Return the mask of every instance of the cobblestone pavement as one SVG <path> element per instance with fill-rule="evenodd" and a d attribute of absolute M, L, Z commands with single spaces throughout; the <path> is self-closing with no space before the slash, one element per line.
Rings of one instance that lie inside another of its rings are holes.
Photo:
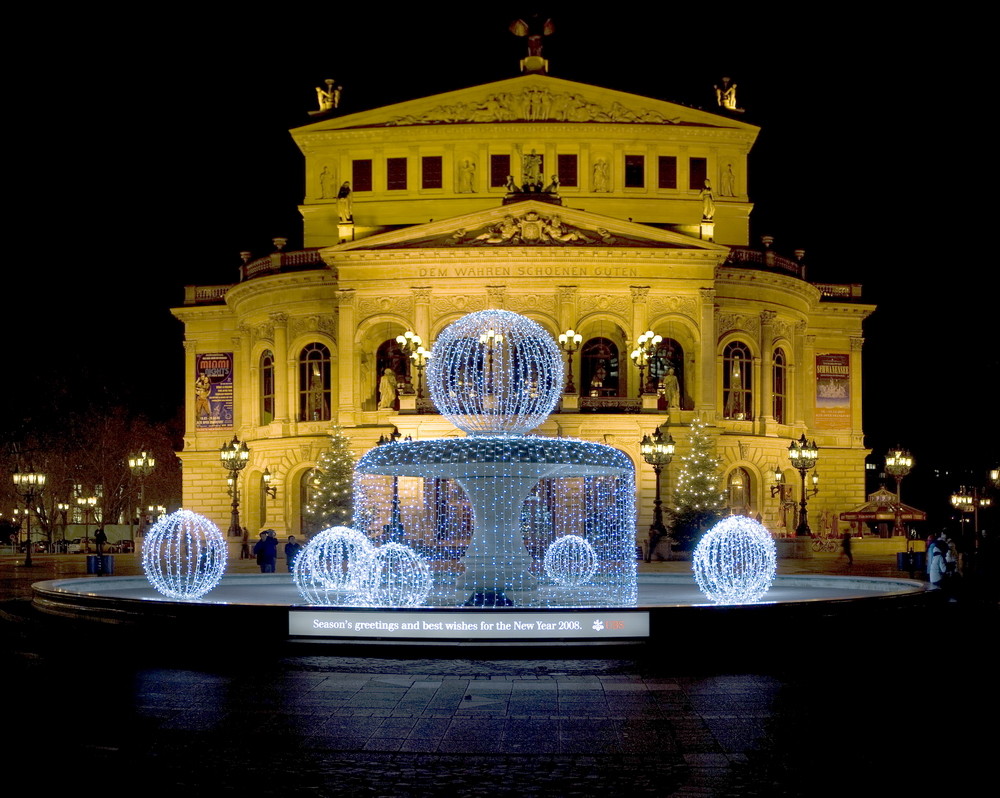
<path fill-rule="evenodd" d="M 6 692 L 8 769 L 16 771 L 22 744 L 29 746 L 29 782 L 44 795 L 68 786 L 109 795 L 382 796 L 724 796 L 923 795 L 939 788 L 930 751 L 939 751 L 950 794 L 970 794 L 980 746 L 994 741 L 996 682 L 979 641 L 996 636 L 996 610 L 980 605 L 942 605 L 884 628 L 833 627 L 825 645 L 804 650 L 796 646 L 797 630 L 789 628 L 787 647 L 735 659 L 723 640 L 678 639 L 661 650 L 583 652 L 566 659 L 537 658 L 518 650 L 479 659 L 434 656 L 424 648 L 407 657 L 360 656 L 341 648 L 261 650 L 252 644 L 209 654 L 178 653 L 158 646 L 136 650 L 125 637 L 71 627 L 38 616 L 20 596 L 22 583 L 74 568 L 66 562 L 43 563 L 31 578 L 0 560 L 0 672 Z M 690 657 L 699 648 L 709 656 Z"/>

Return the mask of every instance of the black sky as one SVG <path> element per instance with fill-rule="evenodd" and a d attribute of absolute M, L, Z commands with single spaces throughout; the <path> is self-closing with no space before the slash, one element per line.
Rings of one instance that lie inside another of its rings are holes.
<path fill-rule="evenodd" d="M 262 14 L 202 19 L 171 9 L 136 22 L 93 12 L 32 23 L 21 32 L 34 55 L 13 83 L 8 103 L 17 110 L 15 143 L 8 145 L 9 190 L 17 196 L 8 223 L 4 326 L 13 345 L 6 401 L 19 405 L 31 376 L 62 370 L 85 392 L 104 384 L 166 418 L 182 401 L 182 330 L 169 314 L 186 285 L 232 282 L 242 248 L 263 254 L 276 234 L 300 243 L 301 223 L 295 206 L 303 197 L 302 160 L 286 130 L 307 122 L 317 83 L 330 76 L 344 85 L 344 113 L 513 76 L 525 45 L 505 30 L 520 10 L 451 10 L 336 5 L 297 15 L 272 7 Z M 971 159 L 981 148 L 971 77 L 979 51 L 960 19 L 925 21 L 806 6 L 739 16 L 716 10 L 695 13 L 672 6 L 602 18 L 575 5 L 555 6 L 556 34 L 545 44 L 553 75 L 711 109 L 713 85 L 723 73 L 735 78 L 747 120 L 763 127 L 751 159 L 752 241 L 771 233 L 782 253 L 805 247 L 814 279 L 864 283 L 866 300 L 880 305 L 866 325 L 865 415 L 869 444 L 879 450 L 899 440 L 926 460 L 986 464 L 998 455 L 994 397 L 1000 368 L 992 306 L 998 283 L 987 245 L 992 228 Z"/>

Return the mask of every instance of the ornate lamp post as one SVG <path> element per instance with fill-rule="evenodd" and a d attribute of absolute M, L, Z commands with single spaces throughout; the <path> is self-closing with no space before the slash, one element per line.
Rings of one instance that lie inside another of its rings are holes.
<path fill-rule="evenodd" d="M 896 500 L 897 498 L 893 535 L 905 535 L 906 531 L 903 527 L 901 520 L 901 480 L 909 474 L 915 462 L 910 452 L 899 445 L 888 451 L 885 461 L 885 471 L 896 479 Z"/>
<path fill-rule="evenodd" d="M 128 465 L 131 472 L 139 481 L 139 500 L 138 504 L 140 515 L 142 512 L 142 508 L 144 504 L 144 486 L 145 478 L 149 476 L 153 471 L 155 467 L 155 460 L 151 454 L 144 450 L 137 454 L 133 454 L 128 457 Z M 140 519 L 139 530 L 139 536 L 144 533 L 142 521 Z"/>
<path fill-rule="evenodd" d="M 980 507 L 990 507 L 993 501 L 989 496 L 982 495 L 979 489 L 975 487 L 969 488 L 965 486 L 961 486 L 951 497 L 951 504 L 958 510 L 966 514 L 973 514 L 973 520 L 974 538 L 977 548 L 979 540 L 979 521 L 978 516 Z"/>
<path fill-rule="evenodd" d="M 793 511 L 795 502 L 792 498 L 792 486 L 786 481 L 784 473 L 780 467 L 776 465 L 772 473 L 773 483 L 770 487 L 770 494 L 773 499 L 776 495 L 779 499 L 779 506 L 781 509 L 782 522 L 787 532 L 788 527 L 789 509 Z"/>
<path fill-rule="evenodd" d="M 417 372 L 417 398 L 418 402 L 423 399 L 422 386 L 422 375 L 423 371 L 426 367 L 428 361 L 432 356 L 431 351 L 425 349 L 422 345 L 418 345 L 417 348 L 409 355 Z"/>
<path fill-rule="evenodd" d="M 66 502 L 58 502 L 56 505 L 56 509 L 61 513 L 62 519 L 62 550 L 65 554 L 66 548 L 66 530 L 68 523 L 68 512 L 72 506 Z"/>
<path fill-rule="evenodd" d="M 653 467 L 655 475 L 655 481 L 654 520 L 650 527 L 649 540 L 646 557 L 646 562 L 650 562 L 652 553 L 659 541 L 667 536 L 667 531 L 663 523 L 662 512 L 660 477 L 662 469 L 671 462 L 675 449 L 675 442 L 669 433 L 664 437 L 661 427 L 657 427 L 652 436 L 646 434 L 640 442 L 640 451 L 646 463 Z"/>
<path fill-rule="evenodd" d="M 421 337 L 411 330 L 408 330 L 395 338 L 396 341 L 399 345 L 404 354 L 412 359 L 413 353 L 421 346 L 422 342 Z M 412 393 L 412 386 L 408 389 Z"/>
<path fill-rule="evenodd" d="M 567 356 L 568 378 L 564 391 L 567 395 L 576 393 L 576 387 L 574 383 L 573 368 L 573 355 L 578 349 L 582 341 L 582 335 L 576 332 L 572 329 L 568 329 L 564 333 L 560 334 L 558 339 L 560 346 Z"/>
<path fill-rule="evenodd" d="M 662 336 L 656 334 L 649 330 L 638 337 L 636 347 L 629 356 L 638 368 L 640 373 L 639 397 L 646 393 L 646 384 L 643 377 L 644 371 L 655 352 L 658 345 L 662 340 Z"/>
<path fill-rule="evenodd" d="M 788 452 L 792 466 L 799 471 L 801 479 L 801 494 L 799 520 L 796 529 L 796 536 L 811 536 L 811 531 L 808 523 L 807 508 L 807 492 L 805 480 L 807 471 L 815 466 L 818 458 L 818 448 L 814 442 L 807 442 L 804 433 L 799 440 L 789 443 Z M 814 479 L 813 495 L 819 491 L 815 483 L 819 480 L 817 475 Z"/>
<path fill-rule="evenodd" d="M 989 478 L 992 484 L 996 488 L 1000 488 L 1000 468 L 995 468 L 990 470 L 989 474 Z"/>
<path fill-rule="evenodd" d="M 32 567 L 31 514 L 34 509 L 37 513 L 36 502 L 44 490 L 47 476 L 43 473 L 36 472 L 29 467 L 26 471 L 20 471 L 16 465 L 12 477 L 15 490 L 22 499 L 25 505 L 26 527 L 26 553 L 23 567 Z"/>
<path fill-rule="evenodd" d="M 223 444 L 220 450 L 220 457 L 222 465 L 229 473 L 227 480 L 229 487 L 227 492 L 232 498 L 231 521 L 227 535 L 234 537 L 242 537 L 239 515 L 239 489 L 238 482 L 239 474 L 245 467 L 249 459 L 250 451 L 245 442 L 240 442 L 235 434 L 232 441 Z"/>
<path fill-rule="evenodd" d="M 86 553 L 90 553 L 89 544 L 89 526 L 91 514 L 95 511 L 97 500 L 96 496 L 88 497 L 77 497 L 77 503 L 83 510 L 85 521 L 85 525 L 84 548 Z"/>
<path fill-rule="evenodd" d="M 262 475 L 262 479 L 265 493 L 273 499 L 276 499 L 277 490 L 277 486 L 271 486 L 272 476 L 267 466 Z"/>

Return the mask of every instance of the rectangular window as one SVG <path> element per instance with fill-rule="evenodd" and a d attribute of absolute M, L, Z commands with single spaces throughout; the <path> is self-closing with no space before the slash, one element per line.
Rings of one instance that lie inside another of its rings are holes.
<path fill-rule="evenodd" d="M 443 160 L 442 156 L 424 156 L 422 159 L 422 188 L 427 189 L 440 189 L 443 185 Z"/>
<path fill-rule="evenodd" d="M 490 156 L 490 187 L 504 187 L 507 183 L 507 177 L 511 174 L 510 167 L 510 155 L 503 155 L 495 154 Z"/>
<path fill-rule="evenodd" d="M 352 161 L 352 190 L 356 192 L 363 191 L 373 191 L 372 164 L 372 159 L 363 159 Z"/>
<path fill-rule="evenodd" d="M 700 191 L 704 188 L 705 181 L 707 178 L 707 159 L 700 157 L 693 157 L 689 159 L 689 189 Z"/>
<path fill-rule="evenodd" d="M 644 156 L 640 155 L 625 155 L 625 170 L 624 174 L 625 180 L 624 184 L 626 188 L 644 188 Z"/>
<path fill-rule="evenodd" d="M 559 154 L 557 157 L 557 172 L 560 186 L 573 187 L 579 186 L 578 175 L 578 156 L 575 154 Z"/>
<path fill-rule="evenodd" d="M 661 189 L 677 189 L 677 158 L 674 156 L 659 156 L 658 161 L 658 187 Z"/>
<path fill-rule="evenodd" d="M 407 187 L 407 158 L 403 157 L 388 158 L 386 163 L 387 169 L 387 190 L 405 190 Z"/>

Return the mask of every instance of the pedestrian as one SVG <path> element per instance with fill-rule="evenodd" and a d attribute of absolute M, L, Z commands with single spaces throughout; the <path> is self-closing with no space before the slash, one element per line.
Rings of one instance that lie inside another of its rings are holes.
<path fill-rule="evenodd" d="M 242 539 L 240 559 L 249 559 L 251 555 L 249 543 L 249 531 L 245 525 L 241 527 L 242 535 Z"/>
<path fill-rule="evenodd" d="M 254 554 L 261 573 L 274 573 L 276 565 L 278 542 L 273 529 L 269 529 L 261 532 L 259 541 L 254 548 Z"/>
<path fill-rule="evenodd" d="M 108 539 L 103 527 L 98 527 L 94 536 L 94 540 L 96 547 L 96 552 L 99 557 L 103 556 L 104 552 L 104 547 L 108 540 Z"/>
<path fill-rule="evenodd" d="M 945 559 L 945 554 L 946 548 L 940 540 L 935 540 L 928 549 L 927 554 L 927 561 L 928 579 L 933 589 L 941 589 L 947 572 L 947 567 Z"/>
<path fill-rule="evenodd" d="M 847 558 L 849 567 L 853 566 L 852 545 L 852 539 L 850 531 L 844 531 L 841 544 L 843 554 Z"/>
<path fill-rule="evenodd" d="M 302 550 L 302 546 L 296 542 L 295 536 L 289 536 L 286 544 L 284 548 L 286 559 L 286 564 L 289 574 L 293 571 L 294 562 Z"/>

